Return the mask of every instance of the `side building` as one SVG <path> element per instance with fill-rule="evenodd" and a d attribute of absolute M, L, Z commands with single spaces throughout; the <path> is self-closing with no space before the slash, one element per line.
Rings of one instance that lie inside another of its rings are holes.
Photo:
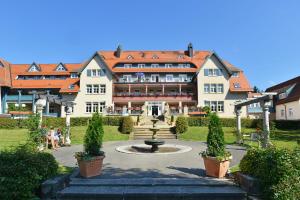
<path fill-rule="evenodd" d="M 300 76 L 294 78 L 276 85 L 266 89 L 266 92 L 274 92 L 278 93 L 274 100 L 273 105 L 275 109 L 275 116 L 276 120 L 300 120 Z"/>
<path fill-rule="evenodd" d="M 74 64 L 63 63 L 53 64 L 12 64 L 0 59 L 0 73 L 6 73 L 5 79 L 0 76 L 1 98 L 1 113 L 11 114 L 16 110 L 20 111 L 35 112 L 36 94 L 44 94 L 53 95 L 64 101 L 70 101 L 75 102 L 72 117 L 87 117 L 96 111 L 106 115 L 137 115 L 143 113 L 147 115 L 160 115 L 164 114 L 173 115 L 183 114 L 188 115 L 194 115 L 201 114 L 201 108 L 208 105 L 213 112 L 217 112 L 222 117 L 234 117 L 234 102 L 246 100 L 252 89 L 245 75 L 242 70 L 223 60 L 215 52 L 207 51 L 195 51 L 190 43 L 186 51 L 123 51 L 120 46 L 114 51 L 98 51 L 88 60 L 82 63 Z M 64 116 L 64 107 L 52 102 L 47 102 L 44 113 L 49 116 Z M 247 114 L 246 108 L 242 113 L 245 118 Z"/>

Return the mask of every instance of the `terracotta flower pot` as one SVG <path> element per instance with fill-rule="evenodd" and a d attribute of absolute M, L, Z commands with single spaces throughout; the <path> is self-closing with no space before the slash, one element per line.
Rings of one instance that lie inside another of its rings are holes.
<path fill-rule="evenodd" d="M 217 157 L 212 157 L 206 156 L 208 157 L 203 157 L 205 167 L 206 171 L 206 175 L 209 176 L 214 177 L 221 178 L 225 176 L 228 170 L 230 162 L 230 159 L 222 161 L 219 161 L 215 158 Z"/>
<path fill-rule="evenodd" d="M 97 157 L 93 157 L 93 159 L 89 160 L 77 159 L 79 168 L 80 170 L 80 175 L 83 177 L 87 178 L 100 175 L 101 173 L 102 168 L 103 164 L 103 158 L 104 160 L 105 156 L 95 156 Z"/>

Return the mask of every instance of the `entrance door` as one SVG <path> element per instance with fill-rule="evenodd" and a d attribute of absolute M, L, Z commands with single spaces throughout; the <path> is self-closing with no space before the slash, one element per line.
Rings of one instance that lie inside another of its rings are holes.
<path fill-rule="evenodd" d="M 159 112 L 158 114 L 158 106 L 152 106 L 152 115 L 154 115 L 158 116 Z"/>

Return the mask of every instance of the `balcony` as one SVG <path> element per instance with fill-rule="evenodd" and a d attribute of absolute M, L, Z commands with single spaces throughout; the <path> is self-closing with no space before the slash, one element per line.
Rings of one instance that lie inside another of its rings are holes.
<path fill-rule="evenodd" d="M 176 83 L 191 83 L 191 77 L 187 77 L 189 78 L 182 80 L 184 79 L 178 78 L 174 78 L 170 81 L 166 80 L 166 78 L 160 78 L 157 80 L 153 80 L 150 78 L 140 79 L 136 78 L 132 78 L 129 80 L 128 80 L 121 78 L 117 80 L 114 81 L 115 84 L 142 84 L 147 83 L 152 84 L 169 83 L 169 84 Z"/>
<path fill-rule="evenodd" d="M 175 92 L 164 93 L 158 92 L 154 93 L 148 92 L 150 93 L 133 93 L 125 92 L 121 92 L 119 93 L 114 93 L 113 97 L 113 101 L 115 102 L 119 102 L 138 101 L 171 101 L 175 102 L 180 101 L 192 101 L 196 100 L 196 97 L 194 93 L 190 93 L 182 92 L 181 93 Z"/>

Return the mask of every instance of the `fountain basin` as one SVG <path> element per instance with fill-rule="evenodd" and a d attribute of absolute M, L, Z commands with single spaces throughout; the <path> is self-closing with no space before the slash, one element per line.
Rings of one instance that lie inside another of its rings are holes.
<path fill-rule="evenodd" d="M 147 145 L 153 146 L 151 148 L 151 152 L 157 152 L 158 150 L 158 146 L 165 144 L 165 141 L 161 140 L 151 139 L 153 140 L 146 140 L 143 142 Z"/>

